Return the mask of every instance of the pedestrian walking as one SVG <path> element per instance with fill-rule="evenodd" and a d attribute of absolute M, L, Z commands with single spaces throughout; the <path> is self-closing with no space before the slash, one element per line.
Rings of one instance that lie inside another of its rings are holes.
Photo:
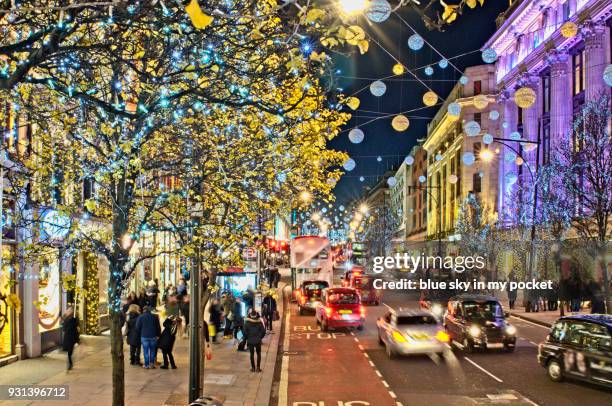
<path fill-rule="evenodd" d="M 144 356 L 144 369 L 155 369 L 155 362 L 158 338 L 160 337 L 161 331 L 160 322 L 158 316 L 152 313 L 150 306 L 145 306 L 143 309 L 143 313 L 138 318 L 136 324 L 136 328 L 141 338 L 142 348 Z"/>
<path fill-rule="evenodd" d="M 160 292 L 158 288 L 158 286 L 155 281 L 149 281 L 148 284 L 146 291 L 146 298 L 147 304 L 151 309 L 152 310 L 156 309 L 157 305 L 158 296 Z"/>
<path fill-rule="evenodd" d="M 233 336 L 235 339 L 239 339 L 238 336 L 239 332 L 242 332 L 244 320 L 243 311 L 243 306 L 240 298 L 236 298 L 232 312 L 234 316 L 233 323 Z"/>
<path fill-rule="evenodd" d="M 220 329 L 221 323 L 221 308 L 218 300 L 214 299 L 210 305 L 209 314 L 210 312 L 209 321 L 210 325 L 213 327 L 214 331 L 211 335 L 211 339 L 213 343 L 216 343 L 217 335 Z"/>
<path fill-rule="evenodd" d="M 140 309 L 143 309 L 147 304 L 147 300 L 146 291 L 144 287 L 141 287 L 139 290 L 136 303 L 138 304 Z"/>
<path fill-rule="evenodd" d="M 261 372 L 260 363 L 261 365 L 261 350 L 262 340 L 266 333 L 266 330 L 258 312 L 255 309 L 251 308 L 245 321 L 244 326 L 244 333 L 248 348 L 249 348 L 250 356 L 251 372 Z M 255 362 L 255 353 L 257 357 Z"/>
<path fill-rule="evenodd" d="M 263 317 L 265 322 L 265 326 L 268 331 L 273 332 L 273 324 L 274 316 L 277 310 L 277 303 L 274 297 L 274 290 L 269 290 L 266 294 L 263 300 Z"/>
<path fill-rule="evenodd" d="M 178 328 L 179 325 L 182 321 L 179 316 L 171 315 L 164 321 L 163 326 L 164 328 L 161 334 L 158 345 L 162 352 L 164 364 L 159 368 L 164 369 L 168 369 L 170 363 L 172 370 L 177 368 L 172 352 L 175 341 Z"/>
<path fill-rule="evenodd" d="M 141 366 L 140 357 L 141 338 L 138 331 L 136 327 L 137 320 L 140 315 L 140 307 L 134 303 L 129 306 L 126 323 L 127 327 L 127 331 L 126 338 L 127 343 L 130 347 L 130 365 L 137 365 Z"/>
<path fill-rule="evenodd" d="M 73 367 L 73 362 L 72 357 L 75 345 L 80 342 L 78 327 L 78 319 L 74 315 L 74 307 L 70 306 L 67 309 L 62 318 L 62 323 L 63 341 L 62 346 L 63 350 L 67 352 L 67 370 L 71 370 Z"/>
<path fill-rule="evenodd" d="M 189 324 L 189 302 L 188 287 L 185 278 L 181 277 L 177 286 L 177 296 L 179 307 L 180 315 L 185 321 L 186 332 Z"/>
<path fill-rule="evenodd" d="M 221 304 L 223 308 L 223 313 L 225 321 L 224 330 L 224 338 L 228 339 L 232 338 L 232 325 L 234 318 L 233 310 L 234 308 L 235 298 L 231 292 L 226 292 L 222 295 Z"/>

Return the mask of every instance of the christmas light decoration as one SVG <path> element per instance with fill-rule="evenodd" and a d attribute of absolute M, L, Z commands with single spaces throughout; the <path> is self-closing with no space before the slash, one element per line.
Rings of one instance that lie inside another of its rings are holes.
<path fill-rule="evenodd" d="M 384 82 L 379 80 L 373 82 L 370 86 L 370 91 L 374 96 L 379 97 L 383 96 L 386 92 L 387 88 Z"/>
<path fill-rule="evenodd" d="M 401 132 L 402 132 L 408 129 L 409 125 L 409 121 L 407 117 L 403 115 L 400 114 L 395 116 L 392 121 L 392 126 L 396 131 Z"/>
<path fill-rule="evenodd" d="M 411 35 L 408 40 L 408 45 L 411 50 L 416 51 L 420 50 L 423 46 L 424 45 L 424 41 L 422 37 L 418 34 L 414 33 L 416 34 Z"/>
<path fill-rule="evenodd" d="M 536 94 L 534 90 L 529 87 L 523 87 L 518 89 L 515 93 L 514 98 L 516 105 L 524 109 L 531 107 L 535 103 L 536 99 Z"/>
<path fill-rule="evenodd" d="M 437 94 L 432 91 L 427 91 L 423 96 L 423 103 L 427 106 L 433 106 L 438 102 L 438 98 Z"/>

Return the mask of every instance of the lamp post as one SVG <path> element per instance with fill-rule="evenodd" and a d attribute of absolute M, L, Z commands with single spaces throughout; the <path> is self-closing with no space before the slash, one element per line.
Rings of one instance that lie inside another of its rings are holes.
<path fill-rule="evenodd" d="M 441 193 L 442 189 L 441 185 L 419 185 L 417 186 L 408 186 L 408 191 L 415 190 L 424 190 L 436 203 L 438 209 L 438 213 L 439 217 L 437 222 L 438 252 L 438 256 L 441 257 L 442 255 L 442 246 L 441 242 L 442 230 L 442 216 Z M 438 189 L 438 196 L 437 198 L 430 190 L 433 189 Z"/>

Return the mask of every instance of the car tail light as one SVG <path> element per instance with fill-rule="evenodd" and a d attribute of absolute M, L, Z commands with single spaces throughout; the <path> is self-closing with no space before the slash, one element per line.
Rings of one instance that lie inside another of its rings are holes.
<path fill-rule="evenodd" d="M 366 316 L 366 310 L 364 306 L 362 304 L 360 307 L 360 313 L 362 318 L 365 318 Z"/>
<path fill-rule="evenodd" d="M 332 313 L 332 309 L 328 307 L 326 307 L 325 310 L 327 317 L 331 317 Z"/>
<path fill-rule="evenodd" d="M 445 343 L 450 341 L 450 337 L 445 331 L 439 330 L 436 335 L 436 339 L 441 342 L 445 342 Z"/>
<path fill-rule="evenodd" d="M 402 343 L 407 342 L 407 339 L 403 336 L 401 332 L 397 331 L 393 331 L 392 336 L 392 337 L 395 342 Z"/>

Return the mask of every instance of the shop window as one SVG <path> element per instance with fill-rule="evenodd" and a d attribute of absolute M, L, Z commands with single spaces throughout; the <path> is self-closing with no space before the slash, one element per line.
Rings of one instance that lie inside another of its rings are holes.
<path fill-rule="evenodd" d="M 482 119 L 482 115 L 479 111 L 478 113 L 474 113 L 474 121 L 481 125 Z"/>
<path fill-rule="evenodd" d="M 482 93 L 482 82 L 479 80 L 476 81 L 475 80 L 473 85 L 474 91 L 474 95 L 478 95 Z"/>
<path fill-rule="evenodd" d="M 480 158 L 480 152 L 482 148 L 482 146 L 480 142 L 475 142 L 473 146 L 473 152 L 476 160 L 477 162 Z"/>
<path fill-rule="evenodd" d="M 573 76 L 573 95 L 576 96 L 583 92 L 585 90 L 586 80 L 585 57 L 585 53 L 583 48 L 572 56 Z"/>
<path fill-rule="evenodd" d="M 542 78 L 542 99 L 543 113 L 549 113 L 551 104 L 551 81 L 550 72 L 547 72 Z"/>
<path fill-rule="evenodd" d="M 475 173 L 474 175 L 473 173 L 473 189 L 472 187 L 473 193 L 480 193 L 481 191 L 481 180 L 482 180 L 479 173 Z"/>

